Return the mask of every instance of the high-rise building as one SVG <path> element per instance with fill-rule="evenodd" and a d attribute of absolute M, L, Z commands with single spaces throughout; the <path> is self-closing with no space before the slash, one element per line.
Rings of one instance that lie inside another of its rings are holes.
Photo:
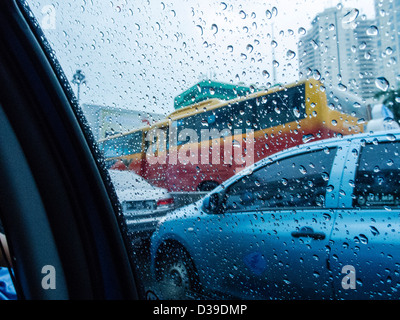
<path fill-rule="evenodd" d="M 379 30 L 379 39 L 380 55 L 382 62 L 382 68 L 379 75 L 386 78 L 389 82 L 391 89 L 397 89 L 400 85 L 400 72 L 399 68 L 400 58 L 400 0 L 375 0 L 375 7 L 378 30 Z"/>
<path fill-rule="evenodd" d="M 375 73 L 377 66 L 378 42 L 377 37 L 371 29 L 375 22 L 364 18 L 360 18 L 358 10 L 344 8 L 340 10 L 335 7 L 328 9 L 317 15 L 313 21 L 310 29 L 304 37 L 299 41 L 298 52 L 300 56 L 300 77 L 312 77 L 320 78 L 327 88 L 334 88 L 352 93 L 357 95 L 363 99 L 369 99 L 375 94 L 374 83 L 376 78 Z"/>
<path fill-rule="evenodd" d="M 375 20 L 358 20 L 353 33 L 355 44 L 351 49 L 355 54 L 355 59 L 353 62 L 353 67 L 357 73 L 355 76 L 354 82 L 352 86 L 352 91 L 358 94 L 362 97 L 366 99 L 374 97 L 374 96 L 378 90 L 375 83 L 381 69 L 381 64 L 382 62 L 379 56 L 380 51 L 379 44 L 379 34 Z"/>

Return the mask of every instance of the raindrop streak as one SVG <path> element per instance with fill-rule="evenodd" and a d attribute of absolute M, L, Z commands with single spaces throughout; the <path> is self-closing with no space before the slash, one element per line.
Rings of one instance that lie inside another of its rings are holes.
<path fill-rule="evenodd" d="M 389 83 L 387 79 L 383 77 L 379 77 L 375 80 L 375 84 L 377 88 L 383 91 L 387 91 L 389 87 Z"/>

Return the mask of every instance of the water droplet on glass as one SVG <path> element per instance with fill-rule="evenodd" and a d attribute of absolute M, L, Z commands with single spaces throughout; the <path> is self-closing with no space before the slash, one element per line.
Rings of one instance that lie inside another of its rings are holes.
<path fill-rule="evenodd" d="M 368 244 L 368 239 L 364 234 L 360 234 L 359 237 L 359 239 L 362 244 Z"/>
<path fill-rule="evenodd" d="M 242 19 L 246 19 L 247 15 L 242 9 L 239 13 L 239 14 Z"/>
<path fill-rule="evenodd" d="M 379 77 L 375 79 L 375 84 L 377 88 L 383 91 L 387 91 L 389 88 L 389 84 L 388 80 L 384 77 Z"/>
<path fill-rule="evenodd" d="M 334 190 L 334 186 L 333 185 L 329 185 L 326 187 L 326 191 L 328 192 L 332 192 Z"/>
<path fill-rule="evenodd" d="M 293 59 L 296 55 L 296 53 L 294 51 L 290 50 L 288 50 L 286 54 L 287 58 L 289 59 Z"/>
<path fill-rule="evenodd" d="M 196 25 L 196 26 L 200 32 L 201 37 L 203 34 L 203 30 L 202 26 L 198 25 Z"/>
<path fill-rule="evenodd" d="M 229 52 L 233 52 L 233 47 L 234 46 L 230 45 L 226 47 L 228 48 L 227 49 Z"/>
<path fill-rule="evenodd" d="M 377 228 L 373 226 L 370 226 L 370 230 L 373 235 L 376 236 L 380 234 Z"/>
<path fill-rule="evenodd" d="M 395 141 L 396 139 L 395 135 L 391 134 L 387 134 L 386 136 L 387 140 L 391 141 Z"/>
<path fill-rule="evenodd" d="M 307 134 L 309 135 L 304 135 L 302 139 L 303 143 L 307 143 L 315 138 L 312 134 Z"/>
<path fill-rule="evenodd" d="M 347 24 L 351 23 L 355 21 L 359 14 L 359 10 L 354 8 L 345 14 L 342 19 L 342 23 Z"/>
<path fill-rule="evenodd" d="M 299 169 L 299 170 L 302 174 L 306 174 L 307 172 L 306 168 L 304 166 L 300 166 Z"/>
<path fill-rule="evenodd" d="M 253 50 L 253 46 L 250 44 L 249 43 L 246 47 L 246 49 L 250 54 Z"/>
<path fill-rule="evenodd" d="M 330 221 L 331 219 L 331 215 L 327 213 L 325 213 L 324 212 L 323 217 L 325 220 L 326 221 Z"/>
<path fill-rule="evenodd" d="M 240 148 L 241 146 L 240 142 L 236 140 L 233 140 L 232 143 L 233 147 L 235 147 Z"/>
<path fill-rule="evenodd" d="M 218 26 L 216 24 L 212 24 L 211 29 L 213 32 L 214 30 L 213 34 L 216 35 L 214 34 L 218 33 Z"/>
<path fill-rule="evenodd" d="M 359 45 L 359 49 L 362 50 L 366 49 L 367 45 L 368 44 L 364 41 L 360 43 L 362 44 Z"/>
<path fill-rule="evenodd" d="M 302 27 L 301 26 L 298 30 L 298 34 L 303 35 L 307 34 L 306 33 L 306 29 Z"/>
<path fill-rule="evenodd" d="M 268 10 L 267 9 L 266 14 L 267 19 L 271 19 L 272 18 L 272 14 L 270 10 Z"/>
<path fill-rule="evenodd" d="M 374 26 L 370 26 L 366 31 L 367 35 L 371 36 L 375 36 L 379 34 L 379 31 L 377 27 L 373 25 Z"/>
<path fill-rule="evenodd" d="M 321 75 L 319 71 L 318 70 L 314 70 L 313 73 L 313 77 L 315 80 L 319 80 L 321 79 Z"/>
<path fill-rule="evenodd" d="M 347 85 L 346 87 L 343 83 L 339 83 L 338 86 L 339 90 L 345 92 L 343 91 L 347 91 Z"/>
<path fill-rule="evenodd" d="M 317 50 L 319 47 L 318 43 L 314 40 L 310 40 L 312 41 L 310 42 L 313 47 L 313 49 Z"/>
<path fill-rule="evenodd" d="M 325 172 L 324 171 L 321 175 L 324 181 L 328 181 L 329 179 L 329 174 Z"/>
<path fill-rule="evenodd" d="M 269 78 L 270 76 L 269 72 L 267 70 L 263 70 L 262 73 L 263 77 L 265 78 Z"/>

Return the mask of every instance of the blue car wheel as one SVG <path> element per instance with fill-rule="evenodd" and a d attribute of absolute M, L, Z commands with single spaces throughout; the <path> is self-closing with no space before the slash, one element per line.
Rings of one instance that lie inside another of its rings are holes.
<path fill-rule="evenodd" d="M 163 245 L 159 250 L 156 266 L 156 275 L 161 287 L 163 299 L 178 299 L 176 298 L 184 299 L 191 298 L 199 292 L 200 285 L 196 270 L 192 260 L 186 250 L 179 246 L 169 245 Z"/>

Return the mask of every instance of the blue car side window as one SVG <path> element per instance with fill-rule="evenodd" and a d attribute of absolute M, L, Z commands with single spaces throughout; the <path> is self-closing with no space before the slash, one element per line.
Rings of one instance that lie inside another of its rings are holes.
<path fill-rule="evenodd" d="M 270 208 L 293 207 L 323 207 L 326 192 L 329 191 L 328 184 L 330 173 L 336 153 L 336 149 L 323 150 L 302 154 L 277 161 L 262 168 L 256 171 L 251 175 L 244 177 L 232 185 L 227 191 L 226 210 L 231 212 L 240 211 L 262 210 Z"/>
<path fill-rule="evenodd" d="M 371 144 L 366 145 L 362 150 L 359 160 L 355 181 L 355 188 L 353 198 L 353 205 L 366 208 L 387 206 L 388 207 L 400 207 L 400 193 L 399 189 L 400 181 L 400 160 L 399 155 L 400 151 L 400 147 L 399 143 L 382 143 L 377 145 Z"/>

